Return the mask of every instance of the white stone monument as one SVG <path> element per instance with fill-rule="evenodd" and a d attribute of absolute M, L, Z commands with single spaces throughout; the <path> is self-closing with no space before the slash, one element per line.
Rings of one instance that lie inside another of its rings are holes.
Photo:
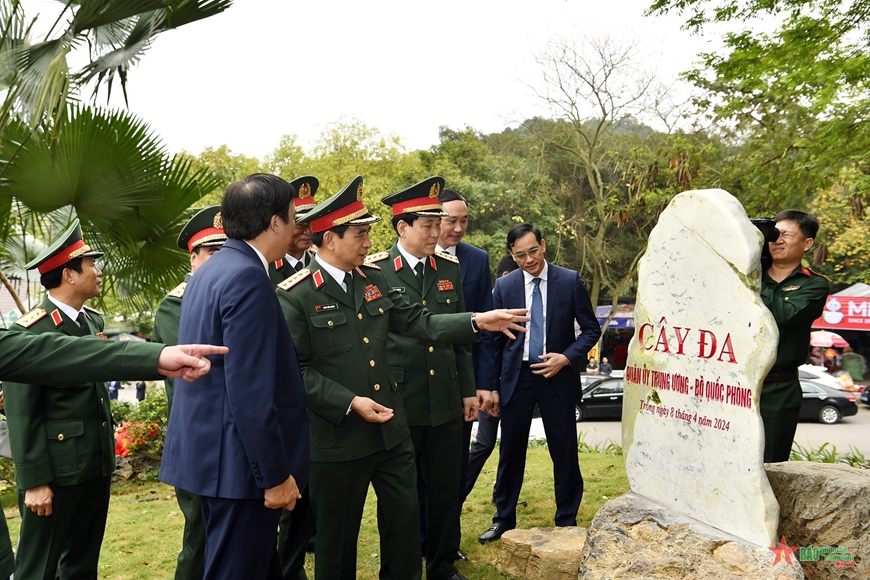
<path fill-rule="evenodd" d="M 650 235 L 647 250 L 639 265 L 639 283 L 635 316 L 636 333 L 629 346 L 622 423 L 626 469 L 632 491 L 676 511 L 758 545 L 776 545 L 779 507 L 763 468 L 763 426 L 758 407 L 762 381 L 775 361 L 778 333 L 774 319 L 759 297 L 761 233 L 749 222 L 743 206 L 724 190 L 700 190 L 681 193 L 672 200 Z"/>

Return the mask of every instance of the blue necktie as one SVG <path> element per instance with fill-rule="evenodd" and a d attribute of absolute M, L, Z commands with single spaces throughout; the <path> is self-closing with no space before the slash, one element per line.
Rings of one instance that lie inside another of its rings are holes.
<path fill-rule="evenodd" d="M 540 289 L 541 278 L 533 278 L 534 285 L 530 315 L 529 330 L 529 363 L 536 363 L 541 362 L 540 357 L 543 353 L 544 336 L 543 321 L 543 306 L 542 295 Z"/>

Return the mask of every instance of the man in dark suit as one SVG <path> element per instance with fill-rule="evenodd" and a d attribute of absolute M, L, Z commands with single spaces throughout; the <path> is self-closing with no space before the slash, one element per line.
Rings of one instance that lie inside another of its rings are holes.
<path fill-rule="evenodd" d="M 280 508 L 293 508 L 307 482 L 309 458 L 307 403 L 296 351 L 266 269 L 285 252 L 295 228 L 292 185 L 275 175 L 255 174 L 229 186 L 220 207 L 227 240 L 222 249 L 198 270 L 185 289 L 179 332 L 180 343 L 196 338 L 223 342 L 230 350 L 209 376 L 175 392 L 160 476 L 161 481 L 200 495 L 206 534 L 205 579 L 265 578 L 275 545 Z"/>
<path fill-rule="evenodd" d="M 545 258 L 546 245 L 539 230 L 526 222 L 511 229 L 507 237 L 507 248 L 521 269 L 497 280 L 493 295 L 495 307 L 528 308 L 530 319 L 524 341 L 507 342 L 496 337 L 496 369 L 499 374 L 500 415 L 502 432 L 498 472 L 495 490 L 496 513 L 492 526 L 478 538 L 481 543 L 496 541 L 506 531 L 516 526 L 516 505 L 522 486 L 529 432 L 535 404 L 539 407 L 547 438 L 548 449 L 553 461 L 556 505 L 555 526 L 574 526 L 583 492 L 583 482 L 579 466 L 574 405 L 581 392 L 579 376 L 588 352 L 598 341 L 601 331 L 588 295 L 577 272 L 548 263 Z M 575 337 L 575 319 L 582 331 Z"/>
<path fill-rule="evenodd" d="M 297 220 L 294 233 L 289 246 L 285 255 L 274 262 L 270 263 L 269 270 L 270 279 L 276 285 L 307 266 L 311 260 L 312 254 L 311 229 L 308 223 L 299 219 L 316 206 L 314 196 L 319 186 L 319 179 L 309 175 L 293 179 L 290 183 L 298 194 L 294 201 L 294 205 Z M 288 513 L 283 517 L 291 517 Z"/>
<path fill-rule="evenodd" d="M 438 197 L 445 215 L 442 219 L 437 251 L 455 255 L 459 260 L 466 309 L 470 311 L 483 311 L 492 309 L 492 282 L 488 253 L 462 240 L 468 228 L 468 207 L 465 198 L 454 190 L 444 189 Z M 498 423 L 496 416 L 490 407 L 493 400 L 497 401 L 498 393 L 491 393 L 494 375 L 494 335 L 484 332 L 480 342 L 472 344 L 472 358 L 476 386 L 479 397 L 479 403 L 482 407 L 489 397 L 488 410 L 482 410 L 478 415 L 478 440 L 491 438 L 494 444 Z M 462 466 L 460 484 L 460 503 L 464 502 L 491 451 L 482 454 L 477 445 L 469 452 L 473 423 L 467 421 L 464 425 L 462 447 Z M 468 560 L 463 551 L 457 546 L 456 559 Z"/>
<path fill-rule="evenodd" d="M 171 344 L 177 344 L 181 307 L 184 292 L 192 274 L 215 254 L 222 246 L 226 240 L 226 235 L 222 227 L 222 220 L 219 206 L 209 206 L 197 212 L 182 229 L 177 240 L 178 247 L 189 253 L 190 271 L 183 282 L 170 291 L 160 304 L 155 314 L 153 337 L 155 341 Z M 174 580 L 201 580 L 204 574 L 205 531 L 202 519 L 201 502 L 199 496 L 180 488 L 176 488 L 176 498 L 185 520 L 182 538 L 182 548 L 178 556 Z M 171 416 L 174 381 L 166 378 L 165 383 L 167 399 L 167 414 Z"/>

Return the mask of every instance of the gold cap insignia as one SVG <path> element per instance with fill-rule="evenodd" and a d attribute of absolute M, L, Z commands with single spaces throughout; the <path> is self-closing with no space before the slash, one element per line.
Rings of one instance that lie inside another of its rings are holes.
<path fill-rule="evenodd" d="M 311 186 L 307 183 L 303 183 L 300 187 L 298 197 L 302 199 L 307 198 L 311 196 Z"/>
<path fill-rule="evenodd" d="M 357 191 L 357 201 L 362 201 L 363 193 L 363 186 L 361 182 L 358 186 Z"/>
<path fill-rule="evenodd" d="M 430 189 L 429 196 L 431 198 L 437 198 L 439 195 L 440 191 L 440 187 L 438 183 L 434 183 L 431 187 Z"/>
<path fill-rule="evenodd" d="M 223 229 L 222 215 L 219 211 L 215 216 L 213 220 L 213 224 L 214 228 L 221 229 Z"/>

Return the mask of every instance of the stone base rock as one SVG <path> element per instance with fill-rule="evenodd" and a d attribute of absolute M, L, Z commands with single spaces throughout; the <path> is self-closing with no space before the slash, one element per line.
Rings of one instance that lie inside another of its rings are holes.
<path fill-rule="evenodd" d="M 577 580 L 581 557 L 586 535 L 586 529 L 574 527 L 563 527 L 559 528 L 534 528 L 527 530 L 516 529 L 506 532 L 502 537 L 502 547 L 496 562 L 497 569 L 505 575 L 532 580 Z"/>
<path fill-rule="evenodd" d="M 774 566 L 775 555 L 769 548 L 756 546 L 690 518 L 678 514 L 644 498 L 630 493 L 606 503 L 598 512 L 588 530 L 579 573 L 579 580 L 744 580 L 793 580 L 806 578 L 795 554 L 791 555 L 792 565 L 787 564 L 784 559 Z"/>
<path fill-rule="evenodd" d="M 854 559 L 854 566 L 837 566 L 834 561 L 829 561 L 801 562 L 809 580 L 834 579 L 841 580 L 870 578 L 870 472 L 843 465 L 806 462 L 769 463 L 765 466 L 769 480 L 781 506 L 779 532 L 790 546 L 828 548 L 845 547 Z"/>

